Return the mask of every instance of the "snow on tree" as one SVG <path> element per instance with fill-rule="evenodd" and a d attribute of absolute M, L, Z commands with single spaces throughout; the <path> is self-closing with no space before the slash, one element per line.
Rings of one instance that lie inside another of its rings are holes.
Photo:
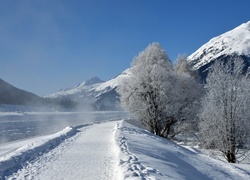
<path fill-rule="evenodd" d="M 161 127 L 166 116 L 166 112 L 165 105 L 166 107 L 167 97 L 166 90 L 168 87 L 172 87 L 170 79 L 172 75 L 171 74 L 173 69 L 172 64 L 167 56 L 166 52 L 162 49 L 158 43 L 152 43 L 133 60 L 130 70 L 131 73 L 130 78 L 126 79 L 120 86 L 118 91 L 121 96 L 121 102 L 124 107 L 135 116 L 136 119 L 138 120 L 153 133 L 159 135 L 161 134 L 162 129 Z"/>
<path fill-rule="evenodd" d="M 179 121 L 186 119 L 186 115 L 191 115 L 192 110 L 190 104 L 194 104 L 195 95 L 195 91 L 192 91 L 194 81 L 190 81 L 191 76 L 186 73 L 179 74 L 174 71 L 173 65 L 165 52 L 158 43 L 152 43 L 133 60 L 130 70 L 130 77 L 122 82 L 118 90 L 123 107 L 133 114 L 137 120 L 138 120 L 153 133 L 160 136 L 166 137 L 172 134 L 176 134 L 176 129 L 173 125 L 177 125 Z"/>
<path fill-rule="evenodd" d="M 199 81 L 199 74 L 197 70 L 194 70 L 192 65 L 187 61 L 188 57 L 184 54 L 179 54 L 176 59 L 175 67 L 174 67 L 176 72 L 179 74 L 184 74 L 182 73 L 188 74 L 193 77 L 198 81 Z"/>
<path fill-rule="evenodd" d="M 227 161 L 231 163 L 235 163 L 242 153 L 246 152 L 249 148 L 250 124 L 249 116 L 250 118 L 249 105 L 249 80 L 246 75 L 242 72 L 243 65 L 243 61 L 238 58 L 232 58 L 226 63 L 220 62 L 216 62 L 211 68 L 207 78 L 207 83 L 205 87 L 207 94 L 204 98 L 202 104 L 202 111 L 199 116 L 201 120 L 200 125 L 200 130 L 203 140 L 204 146 L 217 149 L 222 152 Z"/>
<path fill-rule="evenodd" d="M 183 55 L 178 55 L 175 66 L 174 67 L 176 77 L 177 75 L 177 80 L 175 84 L 175 93 L 173 102 L 170 104 L 175 104 L 175 113 L 174 113 L 176 118 L 180 120 L 175 124 L 174 129 L 175 131 L 173 135 L 180 133 L 192 133 L 192 134 L 198 131 L 198 124 L 197 115 L 199 112 L 200 106 L 200 102 L 201 98 L 204 94 L 204 90 L 203 86 L 199 83 L 199 78 L 198 71 L 194 70 L 187 60 L 187 56 Z"/>

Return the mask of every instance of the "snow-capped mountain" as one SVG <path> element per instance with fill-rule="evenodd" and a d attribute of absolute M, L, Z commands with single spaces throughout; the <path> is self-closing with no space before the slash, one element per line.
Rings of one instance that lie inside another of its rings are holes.
<path fill-rule="evenodd" d="M 207 68 L 216 60 L 225 60 L 232 56 L 238 56 L 245 60 L 247 66 L 250 66 L 250 20 L 249 22 L 242 24 L 234 29 L 223 34 L 213 38 L 188 57 L 189 62 L 193 65 L 194 69 L 199 70 L 203 80 L 207 74 Z M 116 91 L 116 89 L 119 85 L 122 80 L 130 75 L 130 70 L 128 69 L 116 77 L 110 80 L 105 82 L 96 77 L 90 79 L 71 88 L 61 90 L 56 93 L 46 96 L 52 98 L 68 98 L 75 101 L 82 103 L 92 104 L 96 110 L 113 110 L 119 108 L 119 96 Z"/>
<path fill-rule="evenodd" d="M 250 21 L 246 22 L 248 23 L 244 23 L 237 27 L 223 34 L 213 38 L 208 42 L 202 46 L 196 51 L 188 57 L 188 58 L 190 62 L 194 67 L 194 69 L 201 69 L 205 70 L 204 66 L 211 64 L 214 60 L 219 59 L 223 59 L 230 56 L 237 56 L 241 57 L 249 62 L 250 58 Z"/>
<path fill-rule="evenodd" d="M 47 96 L 45 97 L 54 98 L 58 98 L 66 96 L 73 96 L 80 95 L 84 93 L 85 93 L 93 88 L 98 84 L 103 82 L 105 82 L 97 77 L 93 77 L 75 86 L 70 88 L 62 89 L 55 93 Z"/>
<path fill-rule="evenodd" d="M 81 104 L 87 104 L 89 103 L 93 105 L 95 109 L 100 110 L 115 110 L 120 108 L 119 101 L 119 96 L 116 91 L 116 89 L 119 85 L 120 82 L 125 78 L 129 76 L 129 69 L 127 69 L 119 75 L 114 78 L 110 80 L 105 82 L 101 80 L 97 77 L 94 77 L 75 86 L 71 88 L 60 90 L 56 93 L 46 96 L 48 98 L 63 98 L 61 99 L 68 98 L 75 101 L 76 101 Z"/>

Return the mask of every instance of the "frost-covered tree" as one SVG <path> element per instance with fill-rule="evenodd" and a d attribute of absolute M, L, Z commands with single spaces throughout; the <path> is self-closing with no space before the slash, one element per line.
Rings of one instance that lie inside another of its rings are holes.
<path fill-rule="evenodd" d="M 193 69 L 193 66 L 189 63 L 187 59 L 188 59 L 186 55 L 179 54 L 176 59 L 175 67 L 174 67 L 176 72 L 179 74 L 184 74 L 182 73 L 188 74 L 194 78 L 198 81 L 199 81 L 199 76 L 198 71 Z"/>
<path fill-rule="evenodd" d="M 166 106 L 167 98 L 166 89 L 172 86 L 170 80 L 172 76 L 172 71 L 173 67 L 165 51 L 161 47 L 158 43 L 152 43 L 133 60 L 130 70 L 130 77 L 123 81 L 118 90 L 123 107 L 133 114 L 137 120 L 138 120 L 153 133 L 157 135 L 161 135 L 163 121 L 166 117 Z"/>
<path fill-rule="evenodd" d="M 177 132 L 175 126 L 179 121 L 184 120 L 188 116 L 192 114 L 191 105 L 194 105 L 195 91 L 192 91 L 193 86 L 193 82 L 190 81 L 190 75 L 186 74 L 179 74 L 174 71 L 173 65 L 165 52 L 158 43 L 152 43 L 133 60 L 130 70 L 130 76 L 122 82 L 118 90 L 122 105 L 130 112 L 134 115 L 137 120 L 138 120 L 154 134 L 166 137 Z"/>
<path fill-rule="evenodd" d="M 227 161 L 231 163 L 236 163 L 239 153 L 246 152 L 249 146 L 250 129 L 249 96 L 249 79 L 242 73 L 243 61 L 237 58 L 235 59 L 231 59 L 226 63 L 220 62 L 216 62 L 211 68 L 207 78 L 207 83 L 205 87 L 207 94 L 203 100 L 202 105 L 202 111 L 199 116 L 201 120 L 200 125 L 200 131 L 202 136 L 203 142 L 206 147 L 217 149 L 222 152 Z"/>
<path fill-rule="evenodd" d="M 203 94 L 204 96 L 204 90 L 203 86 L 199 82 L 199 76 L 197 71 L 193 69 L 191 65 L 188 63 L 186 55 L 178 55 L 174 68 L 176 78 L 175 89 L 174 101 L 170 104 L 175 105 L 174 112 L 175 116 L 178 120 L 174 127 L 175 132 L 173 132 L 172 136 L 179 133 L 194 133 L 198 131 L 198 124 L 197 115 L 199 111 L 200 107 L 200 101 Z"/>

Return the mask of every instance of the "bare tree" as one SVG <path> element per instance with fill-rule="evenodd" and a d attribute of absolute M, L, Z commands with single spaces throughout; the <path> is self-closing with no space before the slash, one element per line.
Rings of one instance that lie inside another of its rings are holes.
<path fill-rule="evenodd" d="M 250 115 L 249 110 L 249 80 L 246 75 L 243 75 L 242 71 L 243 65 L 243 61 L 237 58 L 232 60 L 232 58 L 226 63 L 220 62 L 216 62 L 211 68 L 207 78 L 207 83 L 205 87 L 207 94 L 203 100 L 202 105 L 202 111 L 199 116 L 201 120 L 200 125 L 200 131 L 202 136 L 203 142 L 206 147 L 217 149 L 222 152 L 227 161 L 234 164 L 237 160 L 239 153 L 243 152 L 248 150 L 250 131 L 250 123 L 249 119 Z"/>

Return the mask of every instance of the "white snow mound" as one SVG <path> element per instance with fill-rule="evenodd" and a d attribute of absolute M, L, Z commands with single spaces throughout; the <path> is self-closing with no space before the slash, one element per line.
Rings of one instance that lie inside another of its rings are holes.
<path fill-rule="evenodd" d="M 159 180 L 174 179 L 200 180 L 221 179 L 250 179 L 250 173 L 242 169 L 237 168 L 235 165 L 229 164 L 209 157 L 199 152 L 192 151 L 166 139 L 154 135 L 143 129 L 134 126 L 123 121 L 123 122 L 118 123 L 116 133 L 116 139 L 120 152 L 120 163 L 119 161 L 121 179 L 148 179 L 146 180 L 155 179 Z"/>

